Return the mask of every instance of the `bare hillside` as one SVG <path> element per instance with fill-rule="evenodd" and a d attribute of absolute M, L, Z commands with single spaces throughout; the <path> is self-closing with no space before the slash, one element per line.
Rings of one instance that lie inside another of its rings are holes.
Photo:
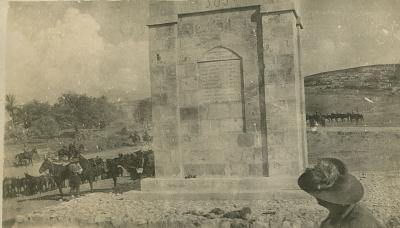
<path fill-rule="evenodd" d="M 400 126 L 400 64 L 393 65 L 380 65 L 366 66 L 328 72 L 311 75 L 305 78 L 306 106 L 307 113 L 321 112 L 322 113 L 331 113 L 336 112 L 340 113 L 359 112 L 364 115 L 365 125 L 370 126 Z"/>

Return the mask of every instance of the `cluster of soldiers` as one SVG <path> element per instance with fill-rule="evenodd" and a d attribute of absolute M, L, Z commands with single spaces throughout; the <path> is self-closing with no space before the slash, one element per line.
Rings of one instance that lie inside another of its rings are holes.
<path fill-rule="evenodd" d="M 319 112 L 314 113 L 316 114 L 308 114 L 306 115 L 306 119 L 311 128 L 315 126 L 320 125 L 325 128 L 327 122 L 332 123 L 334 122 L 339 123 L 339 121 L 343 123 L 344 122 L 354 122 L 358 125 L 359 121 L 364 121 L 364 116 L 362 115 L 363 114 L 351 112 L 353 113 L 337 113 L 323 114 Z"/>
<path fill-rule="evenodd" d="M 152 140 L 152 135 L 151 137 L 147 131 L 146 130 L 143 134 L 141 138 L 139 134 L 137 131 L 134 131 L 133 133 L 129 135 L 129 137 L 132 141 L 135 144 L 133 145 L 138 145 L 142 140 L 145 144 L 149 145 Z"/>
<path fill-rule="evenodd" d="M 85 150 L 85 148 L 83 144 L 80 144 L 79 147 L 77 147 L 75 142 L 68 144 L 68 148 L 66 145 L 63 145 L 61 149 L 57 151 L 58 157 L 60 161 L 62 157 L 67 157 L 68 161 L 69 160 L 72 158 L 78 158 L 81 153 L 81 152 Z"/>

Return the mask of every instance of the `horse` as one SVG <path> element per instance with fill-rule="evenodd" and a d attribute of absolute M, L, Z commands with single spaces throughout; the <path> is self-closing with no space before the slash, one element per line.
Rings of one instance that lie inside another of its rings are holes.
<path fill-rule="evenodd" d="M 28 164 L 30 163 L 33 167 L 33 157 L 34 155 L 38 155 L 37 149 L 35 148 L 30 151 L 25 151 L 16 155 L 15 158 L 17 160 L 17 164 L 20 165 L 23 161 L 27 160 Z"/>
<path fill-rule="evenodd" d="M 88 181 L 90 186 L 90 191 L 93 192 L 93 183 L 96 176 L 98 176 L 97 174 L 98 172 L 95 164 L 82 156 L 83 155 L 79 155 L 79 162 L 82 169 L 83 170 L 81 175 L 82 179 L 82 181 Z"/>
<path fill-rule="evenodd" d="M 25 181 L 23 180 L 26 178 L 12 178 L 12 186 L 14 190 L 15 188 L 15 192 L 17 196 L 20 195 L 25 191 L 26 191 Z"/>
<path fill-rule="evenodd" d="M 12 178 L 8 177 L 5 177 L 3 180 L 3 198 L 13 197 L 11 196 L 13 196 L 14 190 L 12 184 Z"/>
<path fill-rule="evenodd" d="M 143 172 L 144 176 L 150 177 L 154 177 L 155 175 L 155 169 L 154 158 L 154 154 L 153 150 L 149 150 L 144 152 L 144 161 L 143 168 L 144 168 Z"/>
<path fill-rule="evenodd" d="M 117 183 L 117 177 L 122 176 L 123 171 L 121 167 L 119 167 L 119 158 L 115 158 L 113 159 L 106 159 L 105 172 L 110 179 L 110 176 L 113 180 L 114 188 L 115 190 Z"/>
<path fill-rule="evenodd" d="M 47 158 L 46 158 L 41 165 L 39 169 L 39 173 L 42 173 L 48 170 L 50 175 L 53 179 L 58 188 L 60 193 L 61 199 L 63 199 L 63 195 L 62 188 L 64 185 L 65 181 L 71 174 L 69 170 L 68 171 L 68 166 L 54 163 Z"/>
<path fill-rule="evenodd" d="M 46 179 L 45 180 L 44 176 L 34 176 L 30 175 L 27 173 L 25 173 L 25 177 L 27 181 L 28 184 L 27 189 L 29 194 L 32 195 L 37 193 L 41 193 L 46 191 L 47 190 L 47 186 Z"/>
<path fill-rule="evenodd" d="M 142 177 L 151 176 L 155 176 L 154 163 L 154 154 L 152 150 L 144 151 L 139 150 L 133 153 L 124 155 L 120 154 L 116 161 L 118 161 L 118 165 L 120 165 L 128 171 L 132 179 L 137 179 Z M 140 173 L 138 172 L 138 168 L 143 168 L 142 172 Z"/>
<path fill-rule="evenodd" d="M 338 113 L 331 113 L 330 116 L 331 121 L 333 122 L 333 120 L 337 123 L 338 123 L 338 119 L 340 118 Z"/>
<path fill-rule="evenodd" d="M 51 175 L 47 174 L 45 176 L 44 174 L 45 181 L 46 179 L 47 186 L 47 190 L 53 190 L 57 188 L 56 184 L 53 177 Z"/>
<path fill-rule="evenodd" d="M 341 113 L 340 112 L 339 117 L 341 120 L 341 122 L 346 122 L 344 121 L 349 119 L 347 118 L 349 118 L 347 114 Z"/>
<path fill-rule="evenodd" d="M 105 168 L 104 161 L 99 157 L 94 158 L 88 159 L 89 162 L 91 166 L 94 170 L 93 175 L 94 173 L 94 178 L 97 180 L 99 176 L 101 176 L 104 172 Z"/>
<path fill-rule="evenodd" d="M 129 173 L 132 179 L 134 179 L 138 178 L 137 169 L 137 168 L 142 167 L 140 163 L 139 164 L 139 159 L 137 155 L 137 154 L 139 151 L 136 152 L 131 154 L 119 155 L 118 160 L 118 165 L 119 165 L 126 169 Z"/>
<path fill-rule="evenodd" d="M 363 121 L 364 121 L 364 118 L 362 114 L 357 113 L 353 113 L 350 115 L 350 119 L 352 123 L 354 119 L 356 122 L 357 125 L 360 120 Z"/>

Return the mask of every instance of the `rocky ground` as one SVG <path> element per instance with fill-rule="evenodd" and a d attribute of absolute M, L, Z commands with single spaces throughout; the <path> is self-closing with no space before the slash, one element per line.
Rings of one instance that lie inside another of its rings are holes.
<path fill-rule="evenodd" d="M 307 199 L 291 200 L 287 199 L 273 200 L 255 200 L 251 201 L 235 200 L 208 200 L 204 201 L 196 200 L 138 200 L 138 191 L 131 191 L 120 194 L 108 193 L 94 193 L 56 205 L 37 210 L 32 213 L 17 217 L 16 227 L 25 225 L 42 227 L 46 225 L 60 226 L 101 227 L 255 227 L 276 228 L 280 227 L 289 228 L 311 228 L 318 227 L 318 222 L 326 216 L 327 212 L 316 204 L 315 200 Z M 400 227 L 400 172 L 375 173 L 356 173 L 365 186 L 366 194 L 363 203 L 369 207 L 377 218 L 390 227 Z M 224 218 L 224 214 L 230 218 Z"/>

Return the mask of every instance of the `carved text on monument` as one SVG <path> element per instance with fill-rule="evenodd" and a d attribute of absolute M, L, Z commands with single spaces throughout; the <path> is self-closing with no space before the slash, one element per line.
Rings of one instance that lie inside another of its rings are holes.
<path fill-rule="evenodd" d="M 239 1 L 237 0 L 207 0 L 206 7 L 207 8 L 213 8 L 226 6 L 230 5 L 235 4 Z"/>
<path fill-rule="evenodd" d="M 234 60 L 216 61 L 208 62 L 204 62 L 199 64 L 199 88 L 200 92 L 199 101 L 200 104 L 209 103 L 232 102 L 237 101 L 241 101 L 241 83 L 240 60 L 238 59 Z"/>

